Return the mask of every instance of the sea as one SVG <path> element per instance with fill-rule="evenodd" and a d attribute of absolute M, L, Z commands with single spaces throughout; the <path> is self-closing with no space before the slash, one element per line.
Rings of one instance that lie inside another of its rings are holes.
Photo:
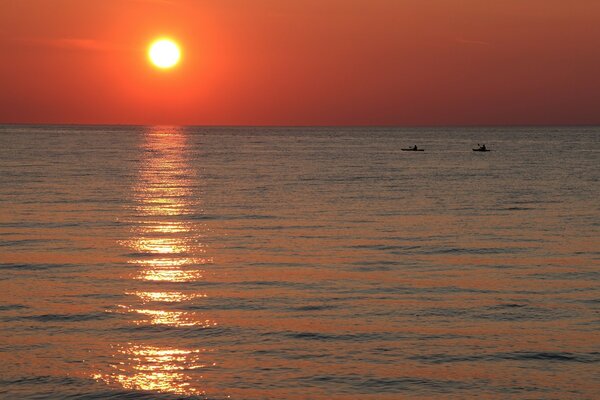
<path fill-rule="evenodd" d="M 362 400 L 417 399 L 600 399 L 600 127 L 469 127 L 465 128 L 58 126 L 0 125 L 0 399 L 269 399 Z M 484 143 L 490 152 L 471 151 Z M 400 151 L 415 145 L 425 152 Z"/>

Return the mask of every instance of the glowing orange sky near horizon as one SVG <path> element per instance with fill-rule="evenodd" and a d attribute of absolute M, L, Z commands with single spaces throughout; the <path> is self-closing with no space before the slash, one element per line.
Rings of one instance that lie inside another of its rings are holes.
<path fill-rule="evenodd" d="M 205 1 L 179 0 L 53 0 L 0 0 L 0 123 L 84 123 L 238 125 L 447 125 L 494 124 L 600 124 L 600 2 L 592 0 L 509 0 L 498 2 L 475 0 L 254 0 Z M 164 35 L 175 39 L 185 53 L 185 59 L 175 68 L 165 71 L 150 67 L 146 56 L 147 46 L 155 39 Z"/>

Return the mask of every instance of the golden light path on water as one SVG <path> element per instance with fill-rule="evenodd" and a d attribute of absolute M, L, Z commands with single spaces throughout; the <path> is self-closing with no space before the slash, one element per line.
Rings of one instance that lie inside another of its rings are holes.
<path fill-rule="evenodd" d="M 192 299 L 200 297 L 206 297 L 206 294 L 187 294 L 180 292 L 129 292 L 126 294 L 138 296 L 144 303 L 159 302 L 173 303 L 192 300 Z"/>
<path fill-rule="evenodd" d="M 132 345 L 126 347 L 118 348 L 117 353 L 123 355 L 126 361 L 114 365 L 115 371 L 110 376 L 106 377 L 99 375 L 94 376 L 97 380 L 117 381 L 124 389 L 163 392 L 190 395 L 200 395 L 205 393 L 193 385 L 185 371 L 203 368 L 207 366 L 202 360 L 207 349 L 186 350 L 174 348 Z"/>
<path fill-rule="evenodd" d="M 198 225 L 180 218 L 191 212 L 195 197 L 190 187 L 194 177 L 184 153 L 186 142 L 185 132 L 175 129 L 164 129 L 154 128 L 146 132 L 141 151 L 144 156 L 140 167 L 137 186 L 133 190 L 135 203 L 132 236 L 120 243 L 132 252 L 128 263 L 138 268 L 130 279 L 143 285 L 125 293 L 137 300 L 130 303 L 117 305 L 117 312 L 135 315 L 132 324 L 142 328 L 146 326 L 165 326 L 177 329 L 203 329 L 218 325 L 213 321 L 193 312 L 172 309 L 173 305 L 181 304 L 194 299 L 206 297 L 206 294 L 190 291 L 185 284 L 201 280 L 204 276 L 203 267 L 212 263 L 212 259 L 206 256 L 206 249 L 202 243 L 202 229 Z M 113 369 L 110 373 L 97 373 L 93 375 L 95 379 L 130 390 L 152 391 L 185 395 L 202 395 L 201 382 L 195 381 L 187 372 L 215 364 L 205 359 L 211 351 L 207 349 L 188 349 L 133 341 L 115 346 Z M 170 290 L 160 290 L 161 285 L 167 285 Z M 177 285 L 181 286 L 180 290 L 172 290 Z"/>

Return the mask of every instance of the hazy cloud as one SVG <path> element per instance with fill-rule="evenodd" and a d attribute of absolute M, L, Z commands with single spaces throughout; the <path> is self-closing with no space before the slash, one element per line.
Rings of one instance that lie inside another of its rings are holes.
<path fill-rule="evenodd" d="M 115 50 L 114 46 L 107 42 L 93 39 L 75 38 L 20 38 L 19 41 L 35 46 L 51 47 L 70 50 L 93 51 L 98 51 Z"/>

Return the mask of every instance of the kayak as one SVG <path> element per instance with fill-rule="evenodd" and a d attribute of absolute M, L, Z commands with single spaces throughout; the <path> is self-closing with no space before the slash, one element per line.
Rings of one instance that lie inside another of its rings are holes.
<path fill-rule="evenodd" d="M 488 152 L 492 150 L 487 149 L 472 149 L 472 151 L 479 152 Z"/>
<path fill-rule="evenodd" d="M 403 151 L 424 151 L 424 149 L 419 149 L 405 148 L 400 149 Z"/>

